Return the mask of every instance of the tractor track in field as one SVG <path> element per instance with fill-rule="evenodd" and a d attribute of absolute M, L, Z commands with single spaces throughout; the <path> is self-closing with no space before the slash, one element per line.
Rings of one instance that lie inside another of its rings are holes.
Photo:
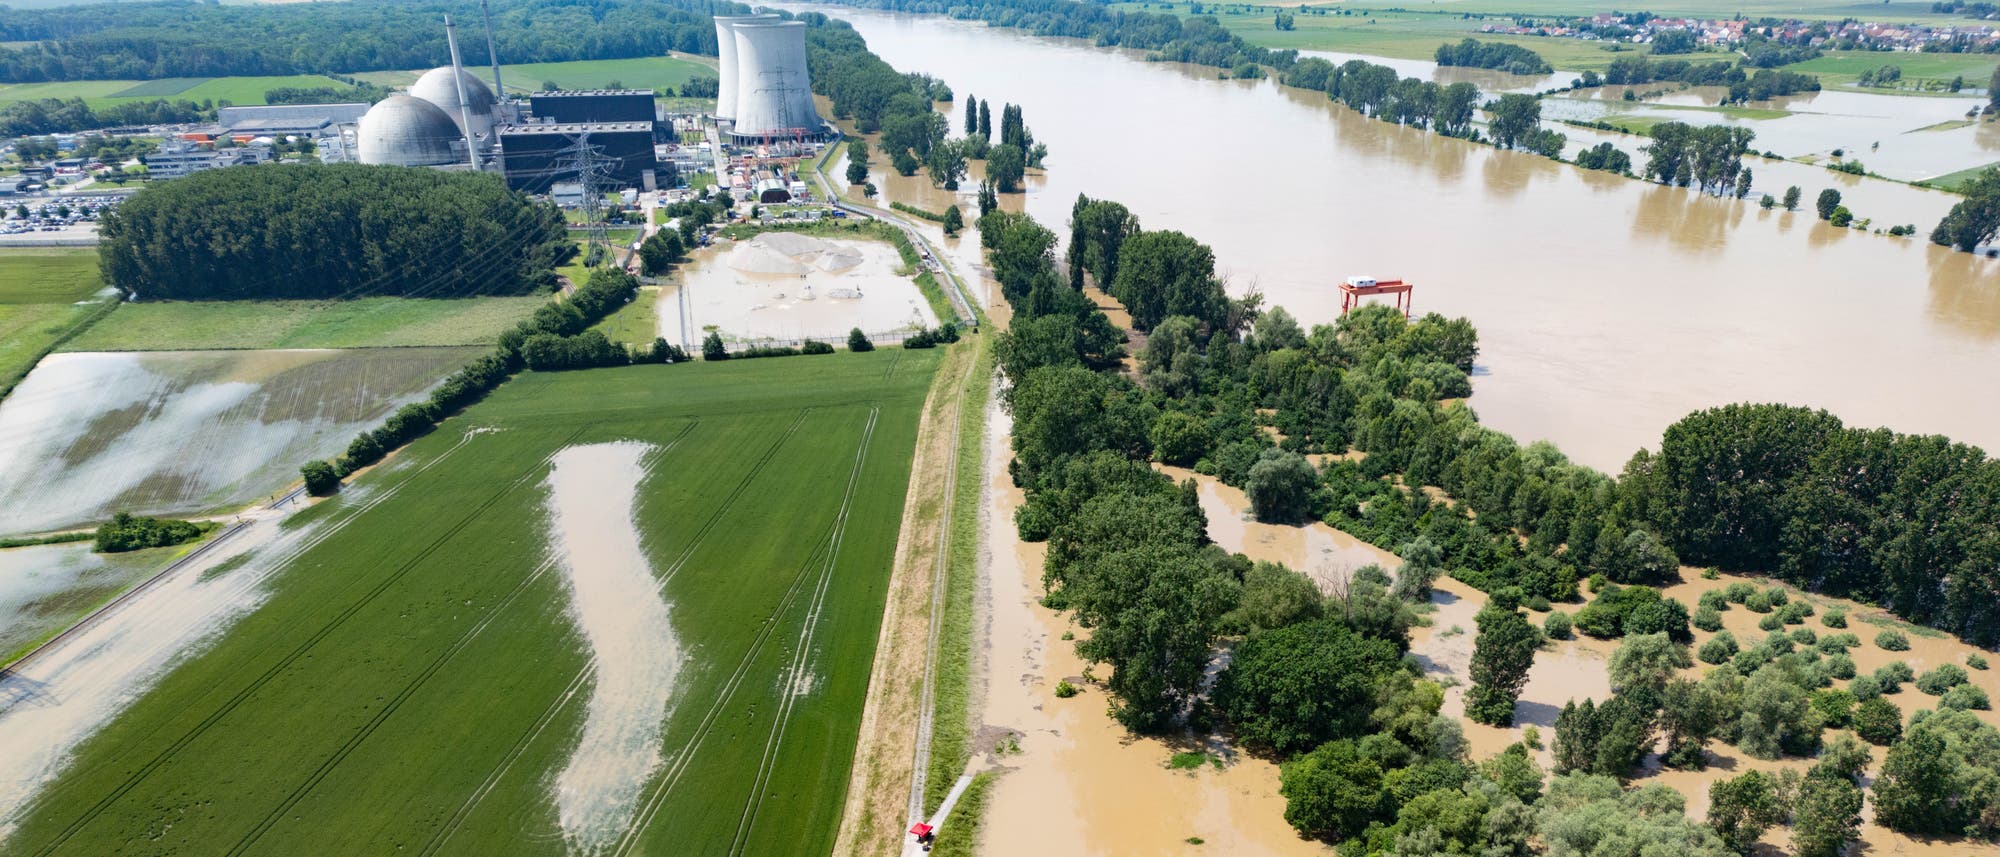
<path fill-rule="evenodd" d="M 270 667 L 185 734 L 128 777 L 125 782 L 91 807 L 84 815 L 72 823 L 54 840 L 35 853 L 39 856 L 51 854 L 95 819 L 237 708 L 372 602 L 488 509 L 550 463 L 552 453 L 540 459 L 444 531 L 387 577 L 350 605 L 278 662 Z M 566 446 L 586 429 L 587 425 L 577 427 L 559 446 Z M 440 456 L 419 469 L 419 474 L 445 457 Z"/>
<path fill-rule="evenodd" d="M 788 440 L 793 437 L 814 409 L 810 407 L 801 410 L 786 432 L 774 441 L 756 461 L 745 475 L 724 499 L 719 503 L 706 521 L 697 529 L 688 545 L 660 577 L 659 587 L 663 593 L 666 586 L 690 560 L 694 552 L 702 545 L 709 533 L 737 501 Z"/>
<path fill-rule="evenodd" d="M 571 679 L 564 689 L 514 744 L 509 751 L 446 823 L 436 832 L 419 853 L 423 857 L 438 853 L 458 831 L 470 815 L 497 786 L 532 743 L 542 735 L 560 713 L 577 697 L 588 678 L 594 674 L 595 663 L 586 663 Z M 663 458 L 680 445 L 701 423 L 701 418 L 695 417 L 678 433 L 663 444 L 655 459 Z"/>
<path fill-rule="evenodd" d="M 775 769 L 776 759 L 797 700 L 803 693 L 800 683 L 805 674 L 809 674 L 813 642 L 839 555 L 853 500 L 879 418 L 880 408 L 872 407 L 861 437 L 840 506 L 833 524 L 833 530 L 816 588 L 787 673 L 778 713 L 774 717 L 771 735 L 767 740 L 758 775 L 753 781 L 752 798 L 740 817 L 738 830 L 731 848 L 731 854 L 739 854 L 747 844 L 749 833 L 761 808 L 764 792 Z"/>
<path fill-rule="evenodd" d="M 640 810 L 630 827 L 612 850 L 613 857 L 626 857 L 637 847 L 640 839 L 683 777 L 719 718 L 749 674 L 751 666 L 776 632 L 777 621 L 765 622 L 699 723 L 689 741 L 655 782 L 651 792 L 643 799 Z M 796 572 L 792 582 L 771 613 L 774 619 L 789 611 L 809 578 L 809 573 L 835 542 L 834 524 L 830 523 L 826 534 Z M 844 522 L 845 504 L 835 521 Z M 871 417 L 879 408 L 879 404 L 871 406 Z"/>

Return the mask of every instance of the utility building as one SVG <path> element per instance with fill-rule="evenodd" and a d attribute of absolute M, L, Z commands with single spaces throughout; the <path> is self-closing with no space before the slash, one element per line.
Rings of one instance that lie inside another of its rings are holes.
<path fill-rule="evenodd" d="M 657 164 L 653 142 L 653 122 L 543 124 L 504 127 L 499 131 L 503 166 L 509 188 L 535 193 L 547 192 L 553 183 L 578 181 L 579 142 L 594 150 L 606 187 L 651 187 Z"/>
<path fill-rule="evenodd" d="M 646 90 L 584 90 L 580 91 L 544 91 L 530 94 L 530 108 L 534 121 L 564 124 L 593 123 L 654 122 L 656 117 L 653 92 Z"/>

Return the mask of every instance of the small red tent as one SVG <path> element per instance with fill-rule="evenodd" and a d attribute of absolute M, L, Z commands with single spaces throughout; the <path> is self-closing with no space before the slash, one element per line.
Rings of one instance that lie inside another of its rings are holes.
<path fill-rule="evenodd" d="M 916 836 L 922 837 L 933 832 L 933 826 L 923 823 L 917 823 L 910 828 L 909 833 Z"/>

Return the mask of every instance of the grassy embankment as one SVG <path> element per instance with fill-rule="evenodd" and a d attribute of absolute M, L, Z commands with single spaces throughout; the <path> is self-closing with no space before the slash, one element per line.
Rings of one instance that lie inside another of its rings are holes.
<path fill-rule="evenodd" d="M 657 304 L 662 289 L 657 286 L 641 286 L 633 301 L 618 310 L 593 327 L 605 335 L 609 340 L 642 347 L 649 346 L 658 336 Z"/>
<path fill-rule="evenodd" d="M 0 250 L 0 398 L 4 398 L 44 355 L 118 307 L 115 301 L 92 299 L 103 287 L 97 268 L 97 253 L 91 249 L 34 248 Z"/>
<path fill-rule="evenodd" d="M 497 342 L 499 334 L 525 318 L 548 299 L 544 296 L 441 299 L 374 297 L 335 301 L 305 300 L 253 301 L 168 301 L 124 304 L 114 315 L 63 345 L 64 351 L 132 351 L 216 349 L 332 348 L 483 345 Z"/>
<path fill-rule="evenodd" d="M 934 811 L 970 760 L 974 725 L 970 710 L 974 602 L 978 583 L 979 512 L 984 458 L 982 450 L 986 426 L 986 408 L 992 392 L 994 361 L 988 336 L 969 336 L 974 362 L 962 392 L 960 420 L 945 583 L 944 609 L 939 637 L 931 766 L 926 778 L 925 812 Z"/>
<path fill-rule="evenodd" d="M 635 853 L 725 853 L 736 843 L 755 853 L 823 853 L 830 850 L 878 627 L 921 403 L 939 352 L 884 349 L 873 353 L 524 375 L 357 482 L 350 494 L 302 513 L 302 525 L 348 515 L 346 524 L 278 572 L 263 606 L 112 721 L 44 793 L 7 843 L 27 853 L 55 845 L 90 854 L 120 849 L 142 836 L 148 847 L 198 855 L 254 847 L 283 851 L 563 854 L 550 783 L 575 745 L 593 687 L 584 642 L 571 623 L 563 573 L 545 563 L 545 479 L 550 455 L 571 444 L 635 439 L 661 446 L 638 490 L 640 538 L 669 605 L 683 661 L 663 738 L 672 760 L 645 785 Z M 794 656 L 804 656 L 807 679 L 787 674 Z"/>

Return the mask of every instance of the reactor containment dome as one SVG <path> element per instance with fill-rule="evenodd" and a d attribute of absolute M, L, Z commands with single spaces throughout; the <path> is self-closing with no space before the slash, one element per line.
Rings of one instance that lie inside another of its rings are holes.
<path fill-rule="evenodd" d="M 823 127 L 812 98 L 805 42 L 805 22 L 792 20 L 742 22 L 734 25 L 736 79 L 733 136 L 740 141 L 818 135 Z"/>
<path fill-rule="evenodd" d="M 737 80 L 739 70 L 734 33 L 734 27 L 739 24 L 782 20 L 774 13 L 760 13 L 748 16 L 718 16 L 714 18 L 717 36 L 719 65 L 717 118 L 727 120 L 736 118 Z"/>
<path fill-rule="evenodd" d="M 426 72 L 409 89 L 409 95 L 437 106 L 463 132 L 467 132 L 484 147 L 489 147 L 495 139 L 497 98 L 489 86 L 464 69 L 445 66 Z M 472 128 L 464 128 L 460 108 L 460 87 L 462 83 L 465 105 Z"/>
<path fill-rule="evenodd" d="M 443 109 L 427 100 L 402 94 L 390 96 L 369 109 L 359 120 L 356 135 L 358 158 L 362 163 L 404 166 L 436 166 L 464 162 L 465 154 L 453 145 L 462 142 L 464 138 L 457 124 Z"/>

